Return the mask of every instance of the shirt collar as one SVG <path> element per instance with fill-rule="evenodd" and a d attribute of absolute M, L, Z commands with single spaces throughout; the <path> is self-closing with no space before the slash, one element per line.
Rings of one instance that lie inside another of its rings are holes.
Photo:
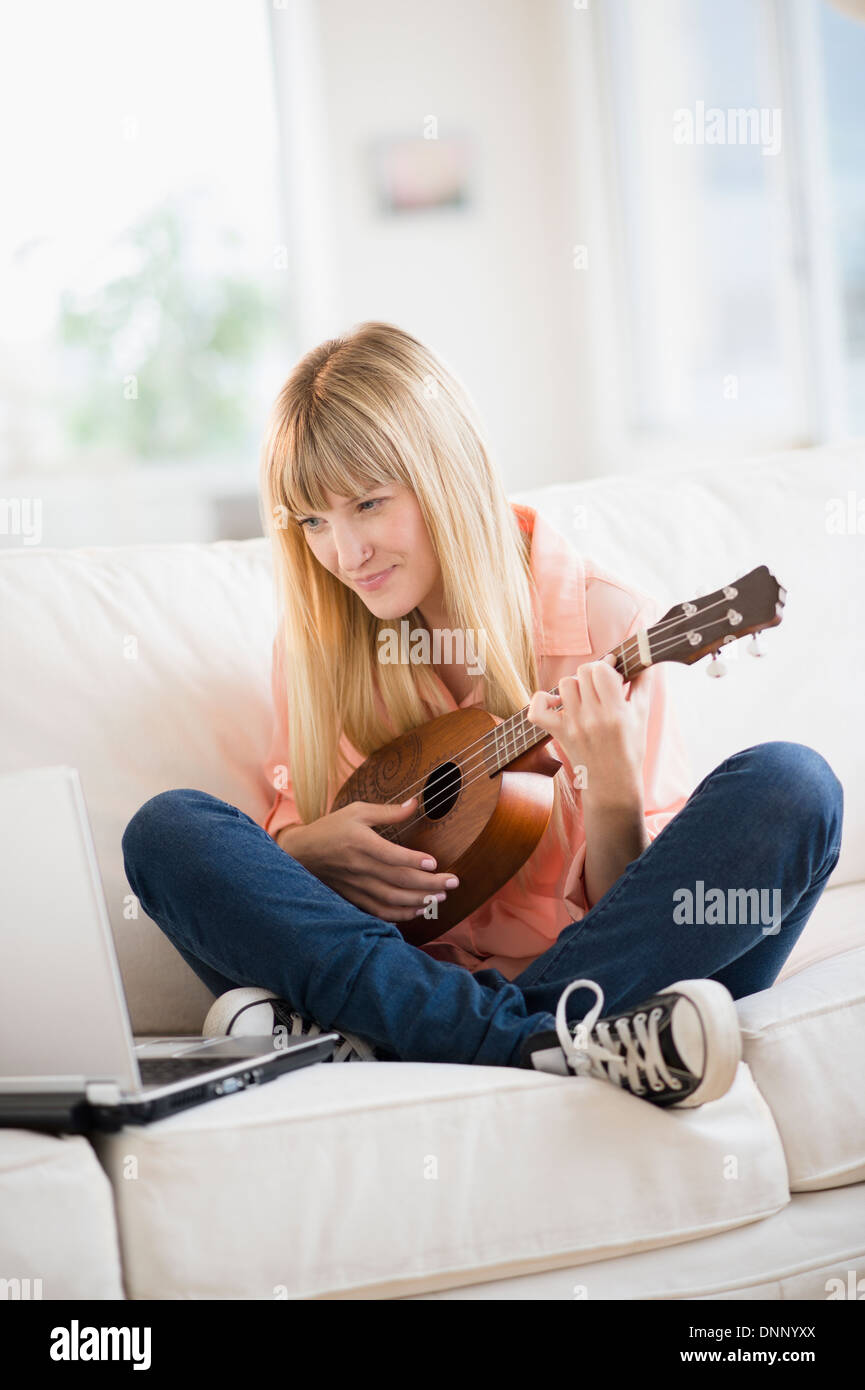
<path fill-rule="evenodd" d="M 561 534 L 532 507 L 525 504 L 511 503 L 521 529 L 531 536 L 531 544 L 529 560 L 535 586 L 533 598 L 537 632 L 538 604 L 541 612 L 541 633 L 536 646 L 539 655 L 580 655 L 592 653 L 592 646 L 588 630 L 586 608 L 586 566 L 583 560 Z"/>

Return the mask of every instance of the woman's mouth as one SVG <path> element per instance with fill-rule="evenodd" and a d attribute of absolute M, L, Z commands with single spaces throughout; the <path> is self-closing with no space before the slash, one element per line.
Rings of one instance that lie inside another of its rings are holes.
<path fill-rule="evenodd" d="M 356 580 L 355 582 L 359 588 L 365 591 L 377 589 L 386 583 L 396 565 L 394 565 L 365 580 Z"/>

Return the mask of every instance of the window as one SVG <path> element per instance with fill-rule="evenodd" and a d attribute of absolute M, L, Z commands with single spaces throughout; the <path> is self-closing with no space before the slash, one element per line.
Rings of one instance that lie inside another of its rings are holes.
<path fill-rule="evenodd" d="M 224 460 L 257 459 L 264 415 L 284 374 L 290 306 L 279 250 L 277 141 L 266 8 L 217 0 L 204 3 L 152 0 L 143 8 L 126 0 L 92 0 L 74 6 L 50 2 L 6 7 L 0 16 L 0 119 L 4 133 L 4 214 L 0 227 L 0 414 L 1 470 L 13 476 L 118 470 L 141 464 Z"/>
<path fill-rule="evenodd" d="M 602 62 L 609 96 L 611 187 L 621 270 L 618 310 L 632 438 L 725 440 L 741 450 L 804 444 L 862 431 L 865 420 L 865 161 L 862 144 L 865 127 L 865 27 L 818 0 L 611 0 L 599 9 Z"/>
<path fill-rule="evenodd" d="M 818 7 L 819 57 L 822 66 L 826 116 L 830 230 L 840 283 L 843 389 L 848 429 L 853 435 L 865 434 L 865 8 L 858 23 L 822 0 Z"/>

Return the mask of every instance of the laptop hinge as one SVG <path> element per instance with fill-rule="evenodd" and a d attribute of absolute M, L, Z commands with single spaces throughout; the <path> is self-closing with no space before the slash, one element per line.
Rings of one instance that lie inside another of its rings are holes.
<path fill-rule="evenodd" d="M 95 1105 L 109 1105 L 118 1104 L 121 1099 L 121 1090 L 115 1082 L 91 1082 L 86 1084 L 85 1093 L 88 1101 Z"/>

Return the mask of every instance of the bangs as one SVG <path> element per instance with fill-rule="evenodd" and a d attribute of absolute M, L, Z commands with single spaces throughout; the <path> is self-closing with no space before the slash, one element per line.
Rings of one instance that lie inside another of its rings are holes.
<path fill-rule="evenodd" d="M 408 483 L 407 470 L 384 432 L 363 412 L 343 412 L 332 408 L 315 420 L 314 427 L 307 427 L 300 418 L 291 432 L 292 442 L 286 450 L 281 477 L 284 502 L 289 511 L 298 514 L 327 510 L 327 492 L 353 500 L 374 489 L 391 482 Z"/>

